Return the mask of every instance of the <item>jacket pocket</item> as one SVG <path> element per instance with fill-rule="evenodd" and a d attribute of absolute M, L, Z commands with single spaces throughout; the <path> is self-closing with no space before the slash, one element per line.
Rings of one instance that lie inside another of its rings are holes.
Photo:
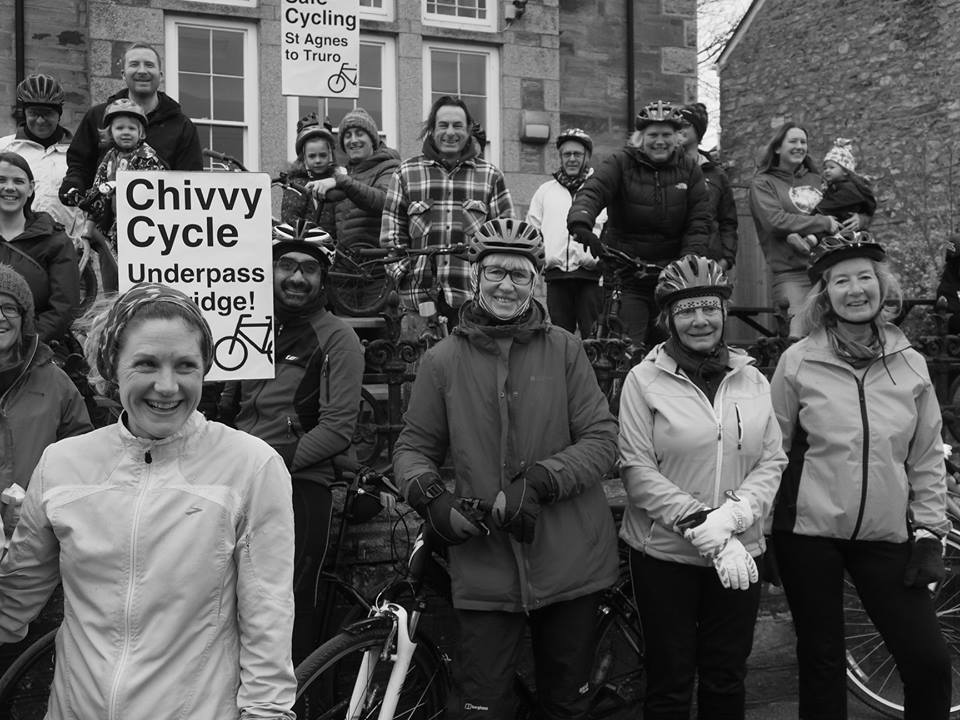
<path fill-rule="evenodd" d="M 472 237 L 480 227 L 488 218 L 488 209 L 487 204 L 482 201 L 474 199 L 470 199 L 463 202 L 463 215 L 464 219 L 463 223 L 464 239 Z"/>
<path fill-rule="evenodd" d="M 427 244 L 426 239 L 430 230 L 430 212 L 431 206 L 429 202 L 425 201 L 415 201 L 410 203 L 407 209 L 408 223 L 408 235 L 410 239 L 415 241 L 424 240 L 423 244 Z"/>

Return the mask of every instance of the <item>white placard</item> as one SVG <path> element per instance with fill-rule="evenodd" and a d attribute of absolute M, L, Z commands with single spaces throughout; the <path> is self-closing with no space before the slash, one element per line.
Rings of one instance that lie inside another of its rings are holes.
<path fill-rule="evenodd" d="M 264 173 L 152 172 L 117 172 L 117 234 L 120 292 L 140 282 L 159 282 L 182 291 L 197 302 L 212 329 L 214 341 L 214 364 L 206 380 L 274 378 L 273 333 L 273 297 L 271 200 L 269 175 Z"/>
<path fill-rule="evenodd" d="M 281 0 L 281 91 L 283 95 L 355 98 L 359 97 L 359 0 Z"/>

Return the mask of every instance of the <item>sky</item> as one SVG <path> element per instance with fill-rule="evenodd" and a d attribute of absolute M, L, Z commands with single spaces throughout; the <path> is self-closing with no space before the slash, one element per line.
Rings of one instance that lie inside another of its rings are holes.
<path fill-rule="evenodd" d="M 703 49 L 719 33 L 725 32 L 736 24 L 749 7 L 751 0 L 699 0 L 698 31 L 698 46 Z M 702 147 L 709 149 L 716 146 L 718 138 L 717 134 L 719 118 L 719 83 L 713 60 L 708 63 L 701 63 L 698 72 L 699 85 L 698 92 L 699 100 L 707 106 L 710 122 L 706 133 L 701 143 Z"/>

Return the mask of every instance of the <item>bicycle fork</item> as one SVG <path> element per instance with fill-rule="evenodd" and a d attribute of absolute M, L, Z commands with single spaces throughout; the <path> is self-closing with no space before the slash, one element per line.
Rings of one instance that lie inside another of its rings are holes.
<path fill-rule="evenodd" d="M 351 697 L 346 720 L 359 720 L 364 714 L 364 709 L 368 699 L 368 691 L 378 660 L 390 657 L 393 661 L 392 670 L 382 700 L 378 720 L 393 720 L 396 708 L 409 666 L 417 646 L 416 642 L 412 639 L 408 624 L 408 614 L 405 608 L 394 603 L 386 603 L 380 610 L 380 614 L 393 616 L 393 628 L 382 647 L 369 649 L 364 653 Z M 412 622 L 416 623 L 419 613 L 415 610 Z M 390 650 L 396 638 L 396 652 Z"/>

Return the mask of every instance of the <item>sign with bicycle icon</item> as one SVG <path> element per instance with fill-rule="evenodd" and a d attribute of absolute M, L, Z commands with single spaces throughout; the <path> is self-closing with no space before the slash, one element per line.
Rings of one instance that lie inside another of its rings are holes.
<path fill-rule="evenodd" d="M 117 244 L 121 291 L 141 282 L 158 282 L 180 289 L 197 303 L 210 325 L 214 336 L 214 365 L 206 379 L 217 380 L 274 378 L 273 331 L 273 293 L 270 177 L 264 173 L 120 172 L 117 183 Z"/>
<path fill-rule="evenodd" d="M 281 90 L 283 95 L 327 97 L 359 98 L 359 0 L 283 0 L 281 10 Z"/>

